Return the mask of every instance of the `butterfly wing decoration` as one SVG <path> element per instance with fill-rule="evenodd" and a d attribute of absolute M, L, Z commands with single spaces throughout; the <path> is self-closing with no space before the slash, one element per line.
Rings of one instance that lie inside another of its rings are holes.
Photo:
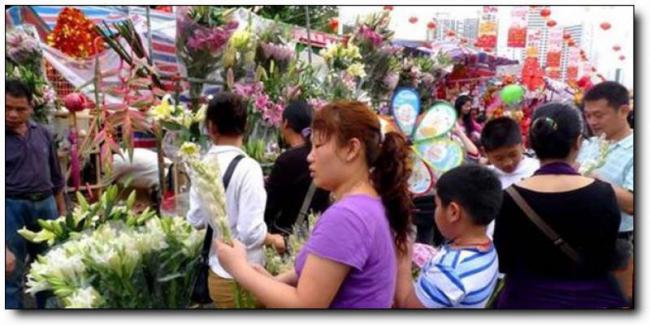
<path fill-rule="evenodd" d="M 408 182 L 410 191 L 415 195 L 422 195 L 428 193 L 435 184 L 435 180 L 445 172 L 461 164 L 464 156 L 464 150 L 461 144 L 452 139 L 448 135 L 456 123 L 456 113 L 454 108 L 446 103 L 438 103 L 433 106 L 419 119 L 420 109 L 420 101 L 419 96 L 413 88 L 399 88 L 394 95 L 391 104 L 391 110 L 397 129 L 401 130 L 413 143 L 413 170 Z M 390 123 L 384 120 L 382 130 Z"/>
<path fill-rule="evenodd" d="M 418 93 L 412 88 L 399 88 L 394 94 L 391 105 L 391 112 L 399 129 L 409 138 L 411 138 L 415 129 L 417 119 L 420 112 L 420 101 Z"/>
<path fill-rule="evenodd" d="M 417 127 L 413 141 L 416 154 L 430 167 L 433 174 L 436 179 L 440 177 L 443 173 L 453 168 L 458 166 L 463 162 L 464 152 L 464 147 L 455 139 L 448 137 L 456 122 L 456 111 L 450 104 L 443 102 L 434 105 L 426 112 Z"/>

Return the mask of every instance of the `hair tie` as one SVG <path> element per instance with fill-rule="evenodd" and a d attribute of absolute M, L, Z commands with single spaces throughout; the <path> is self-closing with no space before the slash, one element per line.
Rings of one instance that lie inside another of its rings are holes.
<path fill-rule="evenodd" d="M 306 127 L 308 128 L 304 128 L 301 132 L 302 137 L 303 135 L 303 138 L 307 139 L 311 136 L 312 130 L 310 127 Z"/>
<path fill-rule="evenodd" d="M 542 121 L 549 126 L 555 131 L 557 131 L 557 124 L 552 118 L 548 117 L 539 117 L 532 123 L 534 124 L 541 123 Z"/>

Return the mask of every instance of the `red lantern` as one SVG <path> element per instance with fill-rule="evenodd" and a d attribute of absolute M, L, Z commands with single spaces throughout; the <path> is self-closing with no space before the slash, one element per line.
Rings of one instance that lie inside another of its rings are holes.
<path fill-rule="evenodd" d="M 550 20 L 547 22 L 547 26 L 552 28 L 553 27 L 557 25 L 557 22 L 554 20 Z"/>
<path fill-rule="evenodd" d="M 625 61 L 625 57 L 626 56 L 623 55 L 619 56 L 619 60 L 623 61 L 624 59 Z"/>
<path fill-rule="evenodd" d="M 540 11 L 540 16 L 545 17 L 547 17 L 551 15 L 551 10 L 547 8 L 545 8 Z"/>
<path fill-rule="evenodd" d="M 412 15 L 409 19 L 409 21 L 412 25 L 413 24 L 417 23 L 418 19 L 417 17 L 413 16 Z"/>
<path fill-rule="evenodd" d="M 564 34 L 563 37 L 564 40 L 567 41 L 571 39 L 573 37 L 569 34 Z"/>
<path fill-rule="evenodd" d="M 601 29 L 605 30 L 605 31 L 610 29 L 611 28 L 611 24 L 607 22 L 604 22 L 600 24 Z"/>
<path fill-rule="evenodd" d="M 387 11 L 392 11 L 394 7 L 392 6 L 384 6 L 384 7 L 383 9 Z"/>
<path fill-rule="evenodd" d="M 569 40 L 567 43 L 568 46 L 571 47 L 575 46 L 576 45 L 574 41 L 573 40 Z"/>
<path fill-rule="evenodd" d="M 339 21 L 337 17 L 333 17 L 329 20 L 328 24 L 329 28 L 333 31 L 335 32 L 338 31 L 339 23 Z"/>
<path fill-rule="evenodd" d="M 594 67 L 593 66 L 591 70 L 593 71 L 591 72 L 595 72 L 598 70 Z"/>
<path fill-rule="evenodd" d="M 451 30 L 447 32 L 447 36 L 452 37 L 454 37 L 456 35 L 454 31 L 452 30 Z"/>
<path fill-rule="evenodd" d="M 431 30 L 433 30 L 437 27 L 436 26 L 435 22 L 430 22 L 427 24 L 427 28 Z"/>
<path fill-rule="evenodd" d="M 616 45 L 611 48 L 615 51 L 618 51 L 622 48 L 618 45 Z"/>

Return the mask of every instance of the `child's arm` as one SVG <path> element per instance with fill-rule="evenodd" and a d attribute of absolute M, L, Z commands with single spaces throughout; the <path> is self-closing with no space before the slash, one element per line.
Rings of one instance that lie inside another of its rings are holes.
<path fill-rule="evenodd" d="M 424 307 L 416 296 L 415 293 L 412 281 L 412 265 L 413 243 L 409 243 L 407 255 L 397 252 L 398 260 L 397 285 L 395 295 L 395 308 L 424 308 Z"/>

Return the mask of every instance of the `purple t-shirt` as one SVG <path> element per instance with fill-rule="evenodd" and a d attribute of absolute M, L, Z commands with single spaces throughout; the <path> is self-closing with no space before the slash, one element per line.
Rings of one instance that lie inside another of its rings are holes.
<path fill-rule="evenodd" d="M 364 195 L 351 195 L 343 199 L 327 209 L 317 222 L 309 239 L 297 257 L 295 268 L 297 275 L 301 275 L 308 253 L 327 259 L 350 266 L 350 270 L 329 308 L 388 308 L 392 306 L 396 284 L 396 255 L 394 241 L 384 207 L 380 199 Z"/>

